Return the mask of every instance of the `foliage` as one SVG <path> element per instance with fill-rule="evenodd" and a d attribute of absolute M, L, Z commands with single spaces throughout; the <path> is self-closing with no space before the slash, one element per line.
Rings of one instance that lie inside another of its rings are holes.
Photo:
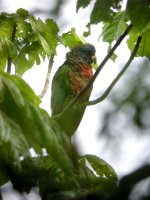
<path fill-rule="evenodd" d="M 14 188 L 21 192 L 30 192 L 31 188 L 35 186 L 39 186 L 39 192 L 43 200 L 54 199 L 74 199 L 81 198 L 89 194 L 100 192 L 100 196 L 104 193 L 109 195 L 115 192 L 117 187 L 117 175 L 110 165 L 105 161 L 94 155 L 85 155 L 81 157 L 76 151 L 70 140 L 55 121 L 47 112 L 40 108 L 40 100 L 28 85 L 20 77 L 35 64 L 40 64 L 46 57 L 50 58 L 57 54 L 56 47 L 60 44 L 70 48 L 80 43 L 87 42 L 77 35 L 74 28 L 70 31 L 66 33 L 60 34 L 57 24 L 53 19 L 47 19 L 44 23 L 41 19 L 37 19 L 25 10 L 21 8 L 14 14 L 0 13 L 0 71 L 0 145 L 1 149 L 0 156 L 1 161 L 0 166 L 0 186 L 6 183 L 10 180 L 13 184 Z M 149 43 L 150 33 L 149 14 L 150 9 L 149 2 L 145 0 L 143 4 L 140 0 L 128 0 L 126 10 L 122 10 L 122 0 L 97 0 L 94 5 L 90 18 L 89 27 L 93 24 L 103 22 L 103 31 L 101 35 L 104 41 L 108 42 L 111 48 L 112 43 L 120 37 L 129 23 L 132 23 L 133 27 L 128 34 L 128 39 L 127 43 L 131 51 L 134 49 L 137 38 L 140 34 L 144 38 L 138 50 L 137 56 L 145 56 L 150 59 L 150 52 Z M 77 12 L 81 7 L 85 9 L 91 2 L 91 0 L 77 0 Z M 12 63 L 15 68 L 15 75 L 9 74 L 3 71 L 10 72 Z M 30 152 L 31 148 L 35 151 L 37 157 L 33 157 Z M 43 155 L 43 149 L 46 150 L 47 155 Z M 137 19 L 140 18 L 140 23 Z"/>
<path fill-rule="evenodd" d="M 51 184 L 58 191 L 64 193 L 70 191 L 73 195 L 80 194 L 80 189 L 84 195 L 89 187 L 89 192 L 95 190 L 95 186 L 102 182 L 101 178 L 107 182 L 114 177 L 114 181 L 112 183 L 112 189 L 116 181 L 116 175 L 111 169 L 107 168 L 103 174 L 99 174 L 99 176 L 95 176 L 93 172 L 88 168 L 87 168 L 85 163 L 78 164 L 78 160 L 80 161 L 71 144 L 70 140 L 67 136 L 58 126 L 54 120 L 50 118 L 48 114 L 43 110 L 39 108 L 40 100 L 25 82 L 19 77 L 6 74 L 1 72 L 0 78 L 1 82 L 0 119 L 0 141 L 1 151 L 0 155 L 1 159 L 1 163 L 0 168 L 1 168 L 0 181 L 1 185 L 8 181 L 10 179 L 17 190 L 29 192 L 32 186 L 36 186 L 38 181 L 42 197 Z M 97 171 L 108 164 L 104 162 L 101 166 L 102 163 L 96 164 L 100 159 L 95 157 L 91 159 L 96 161 L 92 170 Z M 34 149 L 38 156 L 36 159 L 32 157 L 29 150 L 30 148 Z M 42 148 L 46 149 L 48 155 L 43 157 Z M 48 192 L 50 196 L 52 188 Z M 105 187 L 104 190 L 107 190 L 107 183 Z M 89 183 L 87 186 L 87 179 Z M 21 157 L 24 159 L 21 161 Z M 105 174 L 106 178 L 103 178 Z M 47 181 L 47 176 L 49 177 Z"/>
<path fill-rule="evenodd" d="M 150 4 L 148 0 L 141 1 L 139 0 L 128 0 L 127 2 L 126 9 L 124 10 L 122 9 L 122 5 L 123 1 L 121 0 L 111 0 L 113 1 L 105 0 L 97 0 L 94 5 L 93 9 L 90 16 L 90 21 L 87 26 L 90 30 L 90 26 L 93 24 L 103 23 L 103 32 L 102 30 L 101 37 L 102 35 L 104 41 L 109 43 L 111 47 L 111 45 L 113 41 L 117 40 L 124 31 L 124 30 L 127 25 L 127 24 L 132 23 L 134 28 L 133 27 L 132 32 L 129 32 L 128 46 L 131 51 L 133 50 L 135 43 L 136 40 L 139 35 L 141 35 L 144 37 L 143 41 L 143 45 L 140 46 L 138 56 L 145 56 L 149 58 L 150 54 L 150 49 L 146 46 L 149 44 L 150 32 L 150 24 L 149 20 L 150 14 Z M 77 12 L 80 8 L 84 8 L 88 6 L 91 1 L 83 0 L 78 0 L 77 3 Z M 86 33 L 90 33 L 90 31 Z"/>
<path fill-rule="evenodd" d="M 15 14 L 1 13 L 0 18 L 0 24 L 1 28 L 0 33 L 0 54 L 1 58 L 0 65 L 0 70 L 4 70 L 6 66 L 8 57 L 10 57 L 13 64 L 14 64 L 17 75 L 23 75 L 24 72 L 33 67 L 34 64 L 40 65 L 42 59 L 44 60 L 46 56 L 49 58 L 54 55 L 56 55 L 56 48 L 60 41 L 63 45 L 71 47 L 79 43 L 81 43 L 84 41 L 80 37 L 76 35 L 75 30 L 72 29 L 69 33 L 63 33 L 63 36 L 58 35 L 59 29 L 56 23 L 53 19 L 47 19 L 44 23 L 41 19 L 37 19 L 31 15 L 27 11 L 23 9 L 19 9 Z M 66 35 L 70 37 L 66 38 Z"/>

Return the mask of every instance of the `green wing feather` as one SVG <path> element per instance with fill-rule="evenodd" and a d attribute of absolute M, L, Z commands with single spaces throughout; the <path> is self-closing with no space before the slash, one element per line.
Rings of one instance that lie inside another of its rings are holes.
<path fill-rule="evenodd" d="M 69 67 L 66 65 L 68 64 L 63 64 L 58 70 L 55 75 L 52 82 L 52 91 L 51 104 L 51 108 L 52 116 L 56 115 L 62 112 L 65 107 L 71 99 L 72 93 L 70 88 L 69 77 L 68 79 Z"/>
<path fill-rule="evenodd" d="M 69 103 L 73 98 L 73 92 L 70 87 L 70 84 L 68 76 L 69 71 L 69 67 L 64 65 L 60 67 L 60 68 L 56 73 L 53 80 L 52 87 L 51 107 L 52 111 L 52 116 L 56 115 L 62 112 L 64 109 Z M 62 128 L 66 133 L 68 136 L 72 136 L 75 132 L 77 128 L 79 125 L 84 113 L 85 109 L 85 107 L 76 106 L 76 107 L 71 108 L 59 119 L 57 121 Z M 84 99 L 88 100 L 89 96 L 89 93 Z"/>
<path fill-rule="evenodd" d="M 63 64 L 58 70 L 55 75 L 52 82 L 52 91 L 51 104 L 51 108 L 52 116 L 56 115 L 62 112 L 64 109 L 69 103 L 73 98 L 73 91 L 71 90 L 69 76 L 68 78 L 69 74 L 70 66 L 66 65 L 68 64 Z M 85 107 L 81 108 L 76 107 L 76 108 L 69 109 L 63 116 L 63 117 L 56 121 L 59 123 L 59 124 L 67 134 L 67 135 L 72 136 L 76 130 L 81 120 L 84 113 Z"/>

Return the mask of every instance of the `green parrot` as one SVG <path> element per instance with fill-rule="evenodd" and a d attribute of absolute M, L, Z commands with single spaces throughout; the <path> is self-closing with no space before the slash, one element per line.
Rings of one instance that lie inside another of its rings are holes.
<path fill-rule="evenodd" d="M 79 45 L 74 47 L 71 51 L 66 54 L 66 60 L 59 68 L 54 76 L 53 80 L 52 81 L 52 86 L 51 91 L 52 89 L 51 104 L 51 110 L 52 116 L 54 116 L 61 113 L 65 108 L 81 90 L 83 88 L 87 85 L 87 83 L 91 78 L 93 75 L 92 68 L 92 64 L 95 63 L 96 65 L 96 57 L 95 55 L 96 51 L 94 46 L 90 44 L 81 44 Z M 62 117 L 58 119 L 56 117 L 56 119 L 60 126 L 66 133 L 70 138 L 75 132 L 79 125 L 84 113 L 85 109 L 85 107 L 78 107 L 78 103 L 79 104 L 88 100 L 90 96 L 92 89 L 92 87 L 78 100 L 77 105 L 69 109 Z"/>

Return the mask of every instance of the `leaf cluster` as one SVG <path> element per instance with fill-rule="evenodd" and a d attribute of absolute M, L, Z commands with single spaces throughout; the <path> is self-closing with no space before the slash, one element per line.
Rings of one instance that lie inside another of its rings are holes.
<path fill-rule="evenodd" d="M 58 44 L 62 44 L 67 47 L 71 48 L 77 44 L 85 42 L 77 35 L 74 29 L 73 29 L 67 33 L 63 33 L 62 35 L 59 35 L 59 29 L 56 23 L 53 19 L 46 19 L 44 23 L 41 19 L 37 19 L 25 10 L 21 8 L 17 10 L 17 12 L 12 14 L 4 13 L 0 13 L 0 28 L 1 26 L 0 35 L 0 54 L 1 58 L 0 63 L 0 70 L 4 70 L 7 64 L 7 72 L 8 70 L 9 64 L 8 60 L 10 60 L 10 63 L 15 65 L 15 73 L 21 76 L 26 71 L 32 68 L 34 64 L 39 65 L 43 59 L 44 61 L 46 56 L 49 58 L 56 55 L 56 48 Z"/>
<path fill-rule="evenodd" d="M 126 26 L 130 23 L 132 23 L 133 27 L 132 31 L 128 33 L 128 39 L 127 43 L 130 50 L 133 51 L 134 47 L 136 41 L 138 36 L 141 35 L 143 39 L 143 40 L 138 51 L 137 56 L 144 56 L 148 58 L 149 60 L 150 56 L 150 49 L 148 48 L 149 44 L 150 32 L 150 24 L 149 20 L 150 16 L 150 4 L 149 0 L 143 0 L 145 1 L 137 0 L 128 0 L 125 8 L 124 10 L 122 6 L 124 2 L 121 0 L 111 0 L 113 1 L 105 0 L 96 0 L 90 15 L 90 20 L 87 26 L 90 29 L 91 24 L 95 24 L 102 23 L 103 25 L 103 30 L 100 36 L 103 38 L 103 41 L 108 42 L 110 46 L 108 47 L 110 48 L 113 42 L 119 38 L 124 31 Z M 86 8 L 90 4 L 92 0 L 78 0 L 77 3 L 77 11 L 81 8 Z M 86 32 L 85 36 L 90 34 L 90 30 Z M 112 59 L 116 59 L 116 54 L 114 58 L 113 56 Z"/>
<path fill-rule="evenodd" d="M 59 196 L 64 196 L 64 199 L 78 196 L 99 190 L 107 191 L 113 191 L 116 186 L 117 177 L 113 169 L 106 162 L 95 156 L 89 155 L 84 156 L 81 158 L 76 152 L 72 145 L 69 137 L 62 131 L 57 123 L 53 119 L 49 117 L 48 113 L 39 107 L 40 100 L 34 93 L 30 87 L 20 78 L 16 76 L 9 75 L 6 73 L 1 73 L 0 76 L 0 124 L 0 146 L 1 150 L 0 155 L 1 162 L 0 167 L 0 185 L 2 185 L 10 179 L 14 187 L 21 192 L 29 192 L 33 186 L 39 186 L 42 199 L 50 199 L 50 196 Z M 33 148 L 37 156 L 38 157 L 33 157 L 30 152 L 30 148 Z M 43 156 L 42 149 L 45 148 L 48 156 Z M 86 165 L 86 161 L 88 161 L 91 167 L 91 169 Z"/>

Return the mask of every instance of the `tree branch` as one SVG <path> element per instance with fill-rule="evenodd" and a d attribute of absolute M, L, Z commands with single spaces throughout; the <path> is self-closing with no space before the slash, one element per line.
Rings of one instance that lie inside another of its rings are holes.
<path fill-rule="evenodd" d="M 124 200 L 128 199 L 129 196 L 134 186 L 142 180 L 143 180 L 149 177 L 150 175 L 150 165 L 148 164 L 146 164 L 137 169 L 133 172 L 123 177 L 119 182 L 118 199 L 120 199 Z"/>
<path fill-rule="evenodd" d="M 101 63 L 93 76 L 87 84 L 75 97 L 65 108 L 60 114 L 54 116 L 55 119 L 61 118 L 66 111 L 70 109 L 73 105 L 75 105 L 78 100 L 84 95 L 93 84 L 98 75 L 102 69 L 105 65 L 106 63 L 113 54 L 114 52 L 120 44 L 127 34 L 128 34 L 132 27 L 132 24 L 131 24 L 126 28 L 125 32 L 121 35 L 112 48 Z"/>
<path fill-rule="evenodd" d="M 54 55 L 53 57 L 52 55 L 49 61 L 47 74 L 45 82 L 44 87 L 40 95 L 38 96 L 41 98 L 43 98 L 47 91 L 49 87 L 50 78 L 52 66 L 53 66 L 54 59 Z"/>
<path fill-rule="evenodd" d="M 7 72 L 10 73 L 11 73 L 11 71 L 12 59 L 8 54 L 7 67 Z M 14 22 L 13 27 L 11 39 L 12 43 L 15 39 L 15 36 L 17 28 L 16 22 L 15 24 Z"/>
<path fill-rule="evenodd" d="M 132 53 L 127 63 L 126 64 L 117 76 L 111 83 L 102 96 L 98 98 L 97 99 L 92 101 L 86 102 L 83 104 L 81 104 L 85 106 L 94 105 L 102 101 L 107 97 L 114 86 L 125 72 L 130 65 L 136 55 L 137 52 L 142 39 L 142 38 L 140 35 L 137 40 L 136 44 Z"/>

